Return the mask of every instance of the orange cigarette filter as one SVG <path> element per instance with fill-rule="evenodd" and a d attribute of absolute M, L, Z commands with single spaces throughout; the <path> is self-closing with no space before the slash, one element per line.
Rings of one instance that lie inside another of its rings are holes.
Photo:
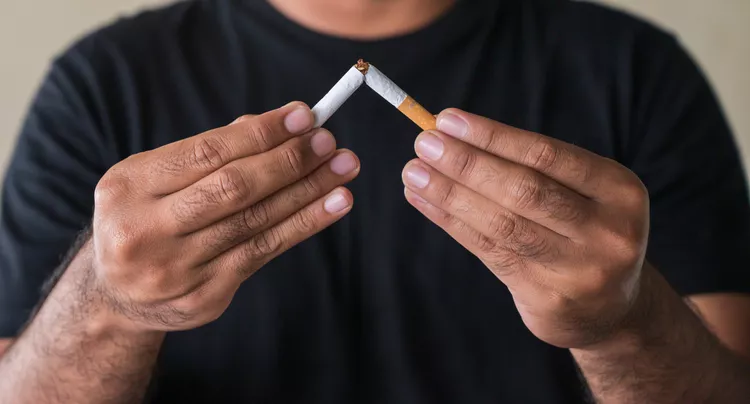
<path fill-rule="evenodd" d="M 420 127 L 424 131 L 437 129 L 436 122 L 436 117 L 427 110 L 410 96 L 406 96 L 408 97 L 399 105 L 398 110 L 400 111 Z"/>
<path fill-rule="evenodd" d="M 436 123 L 436 117 L 405 92 L 391 80 L 374 66 L 360 59 L 355 66 L 365 77 L 365 83 L 400 111 L 423 130 L 433 130 L 437 128 Z"/>

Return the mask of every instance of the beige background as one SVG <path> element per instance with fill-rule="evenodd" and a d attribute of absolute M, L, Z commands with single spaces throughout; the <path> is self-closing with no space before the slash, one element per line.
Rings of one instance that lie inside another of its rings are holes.
<path fill-rule="evenodd" d="M 165 2 L 160 0 L 0 0 L 0 74 L 0 173 L 5 167 L 23 114 L 51 58 L 77 36 L 120 15 Z M 695 55 L 717 89 L 745 155 L 746 166 L 750 168 L 750 39 L 750 0 L 603 0 L 647 17 L 678 34 L 691 52 Z"/>

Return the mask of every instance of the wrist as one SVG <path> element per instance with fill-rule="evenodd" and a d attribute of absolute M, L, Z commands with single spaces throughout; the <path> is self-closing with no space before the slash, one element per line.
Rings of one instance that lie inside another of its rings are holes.
<path fill-rule="evenodd" d="M 643 345 L 667 338 L 665 333 L 670 331 L 669 321 L 669 312 L 676 316 L 675 310 L 670 310 L 669 306 L 675 304 L 684 305 L 678 296 L 650 264 L 644 263 L 635 298 L 629 311 L 617 324 L 607 338 L 588 346 L 572 349 L 573 353 L 579 352 L 593 354 L 616 353 L 625 355 L 638 351 Z"/>
<path fill-rule="evenodd" d="M 116 336 L 123 338 L 145 339 L 162 338 L 164 333 L 139 327 L 137 323 L 123 315 L 117 308 L 116 300 L 98 283 L 94 266 L 94 256 L 92 243 L 90 239 L 81 247 L 72 260 L 40 311 L 39 316 L 60 316 L 68 319 L 69 326 L 75 325 L 76 329 L 90 337 L 101 338 Z"/>

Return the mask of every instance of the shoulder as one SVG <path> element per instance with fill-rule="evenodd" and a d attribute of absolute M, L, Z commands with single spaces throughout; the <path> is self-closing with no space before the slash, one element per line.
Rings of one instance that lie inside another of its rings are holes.
<path fill-rule="evenodd" d="M 539 36 L 537 42 L 548 68 L 568 72 L 579 72 L 589 76 L 586 80 L 592 80 L 604 91 L 609 91 L 611 84 L 622 88 L 629 87 L 635 92 L 648 81 L 657 81 L 676 71 L 692 77 L 694 82 L 700 75 L 698 68 L 675 34 L 641 17 L 598 3 L 568 0 L 517 0 L 524 19 L 533 21 L 534 27 L 532 31 Z"/>
<path fill-rule="evenodd" d="M 670 38 L 673 34 L 642 17 L 604 4 L 585 1 L 563 0 L 532 0 L 524 4 L 534 9 L 541 15 L 550 26 L 556 29 L 564 29 L 570 34 L 588 35 L 590 39 L 612 39 L 642 35 L 654 38 Z"/>
<path fill-rule="evenodd" d="M 73 63 L 77 64 L 84 63 L 92 65 L 94 71 L 106 70 L 106 67 L 147 65 L 157 59 L 167 57 L 190 43 L 192 37 L 199 36 L 202 32 L 215 29 L 220 24 L 218 20 L 220 1 L 197 0 L 179 2 L 169 6 L 148 10 L 132 15 L 119 18 L 84 35 L 57 56 L 54 63 L 59 64 Z"/>
<path fill-rule="evenodd" d="M 618 63 L 628 62 L 643 55 L 655 55 L 664 53 L 683 52 L 675 34 L 641 17 L 602 4 L 583 1 L 557 0 L 532 0 L 545 22 L 544 30 L 547 37 L 563 49 L 582 55 L 590 55 L 611 60 Z"/>

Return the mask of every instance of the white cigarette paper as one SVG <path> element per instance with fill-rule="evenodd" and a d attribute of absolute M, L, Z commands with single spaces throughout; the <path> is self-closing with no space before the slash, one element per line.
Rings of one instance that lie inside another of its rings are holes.
<path fill-rule="evenodd" d="M 391 80 L 370 63 L 365 79 L 365 83 L 373 90 L 395 107 L 398 108 L 407 99 L 407 94 Z"/>
<path fill-rule="evenodd" d="M 360 59 L 318 103 L 312 109 L 315 119 L 315 127 L 320 127 L 338 110 L 363 83 L 367 85 L 401 112 L 424 130 L 436 129 L 436 117 L 429 112 L 374 66 Z"/>
<path fill-rule="evenodd" d="M 319 128 L 348 100 L 365 81 L 365 77 L 356 67 L 352 67 L 316 105 L 312 109 L 315 119 L 314 127 Z"/>

